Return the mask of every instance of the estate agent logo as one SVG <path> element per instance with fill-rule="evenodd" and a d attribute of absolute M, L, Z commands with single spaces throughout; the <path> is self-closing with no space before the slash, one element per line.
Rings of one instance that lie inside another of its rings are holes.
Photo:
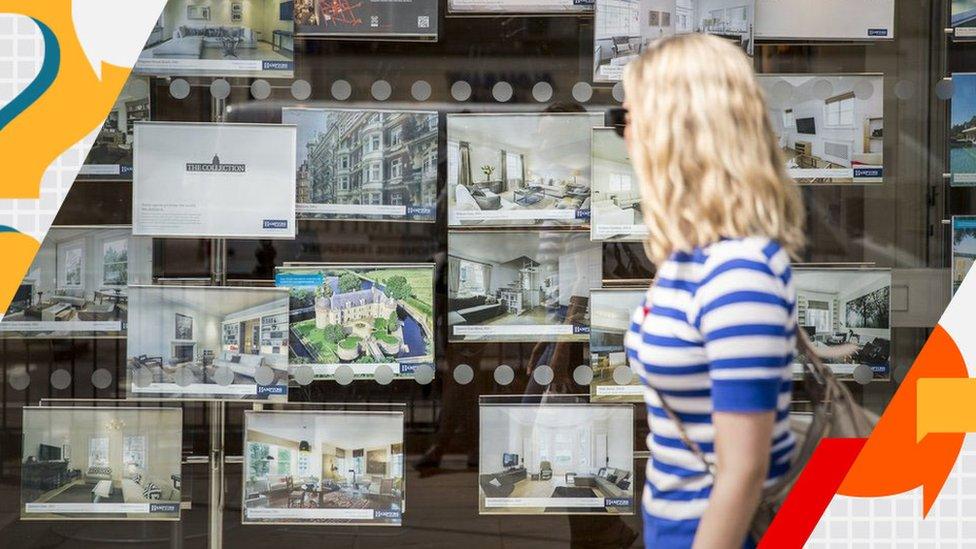
<path fill-rule="evenodd" d="M 186 163 L 186 172 L 228 173 L 246 173 L 246 164 L 227 164 L 221 163 L 219 157 L 216 153 L 210 163 Z"/>

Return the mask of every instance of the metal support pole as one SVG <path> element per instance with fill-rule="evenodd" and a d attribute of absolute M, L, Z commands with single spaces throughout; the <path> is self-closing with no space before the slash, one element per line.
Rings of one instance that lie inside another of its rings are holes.
<path fill-rule="evenodd" d="M 210 533 L 208 545 L 208 549 L 222 549 L 224 491 L 224 442 L 225 420 L 225 403 L 217 401 L 207 403 L 210 419 L 210 487 L 209 510 Z"/>

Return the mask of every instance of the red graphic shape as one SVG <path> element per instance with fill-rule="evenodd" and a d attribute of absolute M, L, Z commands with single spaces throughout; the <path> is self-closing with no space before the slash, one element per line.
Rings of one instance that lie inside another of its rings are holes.
<path fill-rule="evenodd" d="M 867 439 L 824 439 L 815 450 L 810 461 L 797 481 L 776 517 L 759 544 L 758 549 L 768 549 L 801 548 L 812 533 L 824 511 L 844 479 L 865 443 Z"/>

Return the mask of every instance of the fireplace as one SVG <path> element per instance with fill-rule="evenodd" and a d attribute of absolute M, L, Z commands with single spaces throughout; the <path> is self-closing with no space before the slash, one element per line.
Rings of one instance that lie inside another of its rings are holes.
<path fill-rule="evenodd" d="M 175 342 L 171 344 L 171 356 L 178 362 L 188 362 L 193 361 L 196 354 L 195 351 L 196 343 L 190 342 Z"/>

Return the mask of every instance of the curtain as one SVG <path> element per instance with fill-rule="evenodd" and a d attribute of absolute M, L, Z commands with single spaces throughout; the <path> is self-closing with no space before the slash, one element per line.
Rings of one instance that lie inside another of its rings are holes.
<path fill-rule="evenodd" d="M 460 270 L 460 259 L 449 255 L 449 296 L 456 296 L 459 290 Z"/>
<path fill-rule="evenodd" d="M 471 167 L 470 160 L 470 145 L 466 142 L 459 142 L 460 160 L 460 171 L 458 175 L 458 184 L 466 187 L 470 187 L 472 183 Z"/>
<path fill-rule="evenodd" d="M 499 178 L 503 183 L 503 188 L 507 189 L 508 176 L 507 175 L 507 164 L 506 160 L 507 154 L 505 150 L 501 150 L 500 155 L 500 169 Z"/>
<path fill-rule="evenodd" d="M 483 282 L 485 291 L 485 295 L 491 295 L 491 287 L 492 289 L 491 280 L 491 274 L 492 266 L 484 263 L 483 268 Z"/>

